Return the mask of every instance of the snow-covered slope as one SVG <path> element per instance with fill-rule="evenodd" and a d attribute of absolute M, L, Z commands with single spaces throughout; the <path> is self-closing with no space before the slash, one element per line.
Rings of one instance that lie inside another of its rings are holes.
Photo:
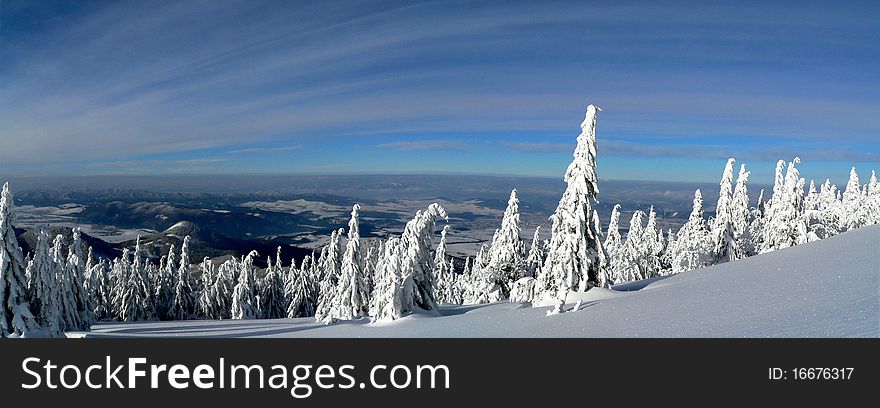
<path fill-rule="evenodd" d="M 595 289 L 570 297 L 571 307 L 579 298 L 582 302 L 579 310 L 545 317 L 546 308 L 532 308 L 525 304 L 509 303 L 444 308 L 442 317 L 410 316 L 388 324 L 368 324 L 365 320 L 324 325 L 315 324 L 313 319 L 254 320 L 246 321 L 187 321 L 155 323 L 98 324 L 88 336 L 197 336 L 214 337 L 237 336 L 370 337 L 772 337 L 880 337 L 880 226 L 872 226 L 816 242 L 665 278 L 632 283 L 610 290 Z"/>

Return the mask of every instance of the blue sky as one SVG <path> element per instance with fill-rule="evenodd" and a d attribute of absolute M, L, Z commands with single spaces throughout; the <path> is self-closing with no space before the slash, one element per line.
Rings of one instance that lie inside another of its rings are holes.
<path fill-rule="evenodd" d="M 804 176 L 844 181 L 853 164 L 866 174 L 880 162 L 880 2 L 751 2 L 397 2 L 125 1 L 123 2 L 0 1 L 0 175 L 104 174 L 447 172 L 561 176 L 568 163 L 587 103 L 603 107 L 598 123 L 600 178 L 687 181 L 717 181 L 727 156 L 749 165 L 755 181 L 770 182 L 774 160 L 801 156 Z"/>

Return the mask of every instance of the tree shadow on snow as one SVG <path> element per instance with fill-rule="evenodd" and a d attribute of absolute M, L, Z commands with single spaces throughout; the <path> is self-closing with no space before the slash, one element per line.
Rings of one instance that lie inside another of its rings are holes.
<path fill-rule="evenodd" d="M 439 311 L 442 316 L 453 316 L 465 314 L 475 310 L 493 305 L 494 304 L 489 303 L 487 304 L 465 305 L 450 305 L 441 307 Z"/>
<path fill-rule="evenodd" d="M 647 286 L 655 282 L 657 282 L 675 275 L 666 275 L 664 276 L 659 276 L 651 278 L 638 281 L 625 283 L 612 286 L 612 290 L 624 292 L 636 291 L 644 289 Z"/>

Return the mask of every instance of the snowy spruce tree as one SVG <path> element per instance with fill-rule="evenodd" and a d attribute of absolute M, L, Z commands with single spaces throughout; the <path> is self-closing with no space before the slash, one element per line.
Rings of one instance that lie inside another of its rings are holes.
<path fill-rule="evenodd" d="M 326 323 L 333 322 L 327 319 L 330 314 L 340 277 L 341 271 L 341 247 L 340 238 L 344 231 L 340 229 L 332 231 L 329 244 L 322 249 L 319 261 L 320 281 L 319 297 L 315 315 L 317 321 Z"/>
<path fill-rule="evenodd" d="M 45 230 L 41 228 L 38 233 L 37 240 L 32 259 L 28 263 L 26 273 L 28 280 L 28 289 L 30 309 L 34 316 L 44 335 L 48 337 L 64 337 L 63 331 L 61 327 L 61 313 L 58 281 L 55 274 L 55 269 L 49 244 L 49 237 Z"/>
<path fill-rule="evenodd" d="M 437 305 L 434 296 L 434 289 L 435 285 L 433 272 L 434 268 L 433 243 L 437 218 L 448 220 L 448 216 L 444 208 L 437 203 L 433 203 L 424 211 L 418 211 L 413 219 L 408 222 L 401 236 L 401 241 L 405 254 L 402 266 L 405 280 L 411 279 L 412 285 L 404 285 L 402 300 L 404 313 L 412 312 L 416 308 L 437 313 Z"/>
<path fill-rule="evenodd" d="M 693 203 L 693 208 L 688 220 L 681 228 L 676 235 L 674 245 L 671 249 L 672 272 L 676 273 L 688 271 L 706 266 L 711 263 L 713 255 L 713 244 L 709 230 L 703 217 L 704 213 L 702 207 L 703 203 L 701 191 L 696 189 Z"/>
<path fill-rule="evenodd" d="M 662 268 L 661 263 L 661 258 L 665 245 L 662 233 L 657 227 L 657 214 L 652 205 L 649 210 L 647 223 L 642 232 L 642 240 L 644 247 L 644 255 L 642 261 L 642 269 L 644 278 L 651 278 L 659 275 Z"/>
<path fill-rule="evenodd" d="M 455 281 L 456 276 L 450 261 L 447 258 L 447 234 L 450 226 L 445 225 L 441 232 L 441 238 L 436 250 L 434 260 L 434 269 L 433 273 L 436 286 L 435 289 L 435 297 L 438 303 L 445 304 L 456 304 L 460 302 L 455 293 Z"/>
<path fill-rule="evenodd" d="M 287 309 L 288 305 L 286 301 L 284 289 L 285 285 L 284 278 L 284 273 L 279 261 L 280 259 L 281 248 L 279 246 L 276 255 L 276 262 L 274 266 L 269 261 L 267 270 L 263 279 L 263 283 L 260 289 L 260 308 L 262 313 L 262 317 L 269 319 L 283 318 L 287 316 Z"/>
<path fill-rule="evenodd" d="M 179 264 L 174 281 L 174 289 L 171 304 L 168 311 L 169 317 L 173 320 L 187 320 L 193 317 L 196 310 L 197 293 L 195 287 L 196 285 L 190 271 L 189 247 L 190 237 L 187 235 L 184 239 L 182 244 Z"/>
<path fill-rule="evenodd" d="M 63 235 L 57 234 L 53 242 L 52 255 L 52 262 L 54 266 L 54 274 L 58 284 L 59 290 L 59 304 L 61 312 L 61 329 L 65 331 L 74 331 L 79 329 L 80 325 L 80 316 L 77 307 L 77 298 L 71 271 L 63 251 L 64 243 L 64 239 Z"/>
<path fill-rule="evenodd" d="M 642 222 L 644 215 L 643 211 L 638 210 L 633 213 L 630 221 L 625 243 L 623 248 L 624 254 L 624 258 L 620 273 L 622 276 L 622 282 L 630 282 L 647 278 L 645 269 L 646 259 L 649 252 L 649 248 L 648 244 L 645 240 L 644 228 Z"/>
<path fill-rule="evenodd" d="M 113 294 L 114 313 L 120 321 L 134 321 L 151 320 L 155 316 L 149 288 L 145 276 L 145 269 L 139 259 L 140 247 L 140 239 L 138 238 L 134 255 L 134 263 L 129 260 L 131 254 L 127 248 L 124 249 L 122 258 L 114 262 L 112 273 L 115 277 L 116 284 Z"/>
<path fill-rule="evenodd" d="M 404 277 L 403 264 L 406 254 L 402 240 L 398 238 L 391 238 L 384 244 L 384 250 L 380 257 L 376 267 L 375 286 L 371 296 L 369 312 L 372 322 L 389 321 L 398 319 L 406 313 L 403 305 L 404 285 L 412 287 L 412 277 Z"/>
<path fill-rule="evenodd" d="M 874 225 L 880 224 L 880 183 L 877 178 L 876 171 L 873 171 L 867 187 L 866 207 L 869 215 L 868 220 L 869 224 Z"/>
<path fill-rule="evenodd" d="M 840 230 L 845 231 L 859 228 L 868 224 L 869 213 L 867 212 L 866 197 L 863 193 L 858 174 L 855 167 L 852 167 L 847 185 L 842 197 L 842 204 L 843 217 L 841 217 L 842 224 Z"/>
<path fill-rule="evenodd" d="M 612 210 L 607 231 L 605 236 L 604 247 L 609 257 L 608 278 L 610 284 L 615 284 L 624 282 L 623 271 L 628 268 L 626 265 L 628 261 L 624 244 L 626 244 L 621 235 L 619 227 L 620 217 L 620 204 L 615 204 Z"/>
<path fill-rule="evenodd" d="M 501 227 L 495 232 L 489 250 L 489 259 L 488 266 L 483 270 L 490 284 L 501 291 L 499 298 L 507 298 L 513 283 L 524 275 L 524 245 L 520 236 L 521 229 L 520 225 L 519 202 L 516 189 L 513 189 L 510 194 L 507 207 L 504 213 Z"/>
<path fill-rule="evenodd" d="M 172 320 L 173 318 L 169 312 L 174 299 L 175 285 L 175 280 L 178 270 L 175 260 L 175 245 L 172 243 L 169 248 L 167 255 L 161 258 L 159 268 L 155 276 L 153 285 L 155 305 L 157 316 L 162 320 Z"/>
<path fill-rule="evenodd" d="M 807 241 L 807 232 L 806 217 L 804 213 L 804 194 L 805 180 L 799 176 L 799 171 L 795 166 L 801 162 L 797 156 L 788 166 L 783 182 L 779 182 L 779 170 L 785 163 L 781 161 L 777 165 L 777 181 L 766 213 L 760 252 L 768 252 L 793 246 Z"/>
<path fill-rule="evenodd" d="M 755 244 L 749 232 L 750 216 L 751 215 L 749 201 L 747 184 L 750 172 L 746 170 L 745 164 L 741 164 L 732 198 L 730 215 L 732 224 L 735 247 L 731 260 L 742 259 L 754 253 Z"/>
<path fill-rule="evenodd" d="M 597 200 L 599 190 L 596 172 L 596 114 L 599 109 L 592 105 L 588 105 L 572 163 L 569 166 L 564 177 L 567 187 L 553 216 L 550 242 L 547 251 L 547 258 L 542 269 L 537 290 L 544 296 L 557 298 L 557 304 L 563 303 L 569 290 L 585 290 L 591 286 L 606 286 L 607 280 L 603 273 L 603 268 L 600 264 L 600 253 L 604 251 L 593 222 L 594 212 L 592 206 Z"/>
<path fill-rule="evenodd" d="M 540 271 L 544 261 L 545 255 L 544 241 L 541 240 L 540 235 L 540 225 L 535 229 L 527 257 L 525 262 L 526 264 L 525 272 L 527 277 L 536 277 Z"/>
<path fill-rule="evenodd" d="M 232 298 L 231 309 L 230 313 L 232 319 L 255 319 L 259 317 L 257 307 L 257 296 L 255 292 L 254 270 L 253 259 L 259 254 L 255 251 L 251 251 L 239 264 L 240 269 L 238 281 L 234 288 Z"/>
<path fill-rule="evenodd" d="M 716 212 L 711 225 L 711 230 L 714 258 L 715 263 L 725 262 L 738 259 L 733 220 L 733 166 L 735 162 L 735 158 L 730 158 L 727 162 L 720 183 L 720 189 L 719 198 L 716 207 Z"/>
<path fill-rule="evenodd" d="M 26 290 L 27 286 L 24 257 L 18 244 L 13 227 L 13 218 L 14 204 L 13 197 L 7 181 L 3 187 L 0 197 L 0 276 L 0 319 L 0 337 L 20 337 L 27 336 L 30 331 L 37 328 L 37 324 L 29 308 Z"/>
<path fill-rule="evenodd" d="M 326 323 L 330 323 L 337 319 L 342 320 L 349 320 L 361 317 L 367 316 L 369 307 L 369 295 L 363 273 L 363 263 L 360 253 L 359 222 L 360 205 L 356 204 L 352 207 L 347 244 L 342 259 L 338 280 L 333 287 L 328 286 L 330 293 L 322 294 L 329 302 L 319 306 L 316 316 L 316 320 Z"/>

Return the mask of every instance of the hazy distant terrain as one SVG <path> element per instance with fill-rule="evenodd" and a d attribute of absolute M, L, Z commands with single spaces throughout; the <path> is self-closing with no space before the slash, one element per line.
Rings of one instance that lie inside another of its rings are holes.
<path fill-rule="evenodd" d="M 34 177 L 9 180 L 16 188 L 16 226 L 27 228 L 48 224 L 65 227 L 81 227 L 84 233 L 120 247 L 131 243 L 137 236 L 155 236 L 183 221 L 195 225 L 206 247 L 216 247 L 204 255 L 235 254 L 252 248 L 265 250 L 277 246 L 311 249 L 323 245 L 332 229 L 345 228 L 352 204 L 361 203 L 361 234 L 367 237 L 384 237 L 399 233 L 414 213 L 434 202 L 442 204 L 449 214 L 452 231 L 449 236 L 451 255 L 458 256 L 474 254 L 481 243 L 488 241 L 500 223 L 511 188 L 518 188 L 524 240 L 529 241 L 536 225 L 548 225 L 548 217 L 554 210 L 565 185 L 561 179 L 551 178 L 465 175 L 334 175 L 330 176 L 213 176 L 143 177 L 113 176 L 54 178 Z M 614 204 L 622 204 L 621 228 L 625 230 L 631 213 L 638 209 L 645 211 L 653 204 L 658 214 L 658 226 L 665 229 L 680 226 L 690 212 L 694 188 L 702 188 L 709 215 L 717 196 L 717 186 L 637 181 L 602 181 L 598 210 L 604 227 Z M 752 194 L 757 195 L 761 187 L 752 186 Z M 294 251 L 298 256 L 306 251 Z"/>

